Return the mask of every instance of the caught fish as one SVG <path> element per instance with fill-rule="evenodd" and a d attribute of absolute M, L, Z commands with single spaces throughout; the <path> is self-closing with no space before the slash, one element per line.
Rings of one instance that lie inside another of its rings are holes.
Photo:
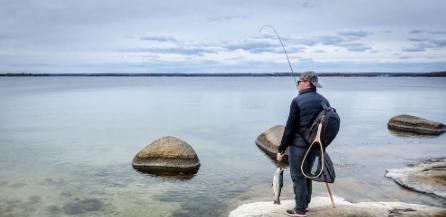
<path fill-rule="evenodd" d="M 272 185 L 273 191 L 274 204 L 280 204 L 280 198 L 281 190 L 283 186 L 283 169 L 279 167 L 276 171 L 273 177 L 273 181 Z"/>

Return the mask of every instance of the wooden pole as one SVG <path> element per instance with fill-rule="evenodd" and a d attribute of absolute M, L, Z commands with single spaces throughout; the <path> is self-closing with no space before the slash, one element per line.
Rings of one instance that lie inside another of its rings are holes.
<path fill-rule="evenodd" d="M 326 183 L 327 191 L 328 191 L 331 201 L 333 208 L 336 208 L 333 198 L 331 191 L 327 182 Z"/>

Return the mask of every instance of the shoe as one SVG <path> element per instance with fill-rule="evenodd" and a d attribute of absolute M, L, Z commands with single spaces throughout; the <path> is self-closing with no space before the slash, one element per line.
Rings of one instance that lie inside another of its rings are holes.
<path fill-rule="evenodd" d="M 309 207 L 308 209 L 307 207 L 305 210 L 306 213 L 310 211 Z"/>
<path fill-rule="evenodd" d="M 303 214 L 299 213 L 294 209 L 290 210 L 287 210 L 287 215 L 291 217 L 306 217 L 306 214 Z"/>

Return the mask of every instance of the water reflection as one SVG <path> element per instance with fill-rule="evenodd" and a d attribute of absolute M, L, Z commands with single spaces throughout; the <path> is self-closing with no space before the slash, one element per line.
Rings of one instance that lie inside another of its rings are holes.
<path fill-rule="evenodd" d="M 189 180 L 195 177 L 198 171 L 198 168 L 190 171 L 184 171 L 178 172 L 172 171 L 168 171 L 152 170 L 133 166 L 134 170 L 141 174 L 147 175 L 149 177 L 157 177 L 162 178 L 165 180 Z"/>
<path fill-rule="evenodd" d="M 437 135 L 432 135 L 422 134 L 418 134 L 413 132 L 401 131 L 393 130 L 389 128 L 388 129 L 391 135 L 399 137 L 405 137 L 422 138 L 434 138 L 439 136 Z"/>

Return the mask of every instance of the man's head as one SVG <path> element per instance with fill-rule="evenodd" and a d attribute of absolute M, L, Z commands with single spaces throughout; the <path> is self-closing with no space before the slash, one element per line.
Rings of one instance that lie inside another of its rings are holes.
<path fill-rule="evenodd" d="M 317 87 L 321 88 L 322 87 L 318 82 L 318 78 L 317 74 L 313 71 L 306 71 L 301 74 L 299 80 L 296 85 L 297 85 L 299 91 L 301 91 L 310 88 Z"/>

